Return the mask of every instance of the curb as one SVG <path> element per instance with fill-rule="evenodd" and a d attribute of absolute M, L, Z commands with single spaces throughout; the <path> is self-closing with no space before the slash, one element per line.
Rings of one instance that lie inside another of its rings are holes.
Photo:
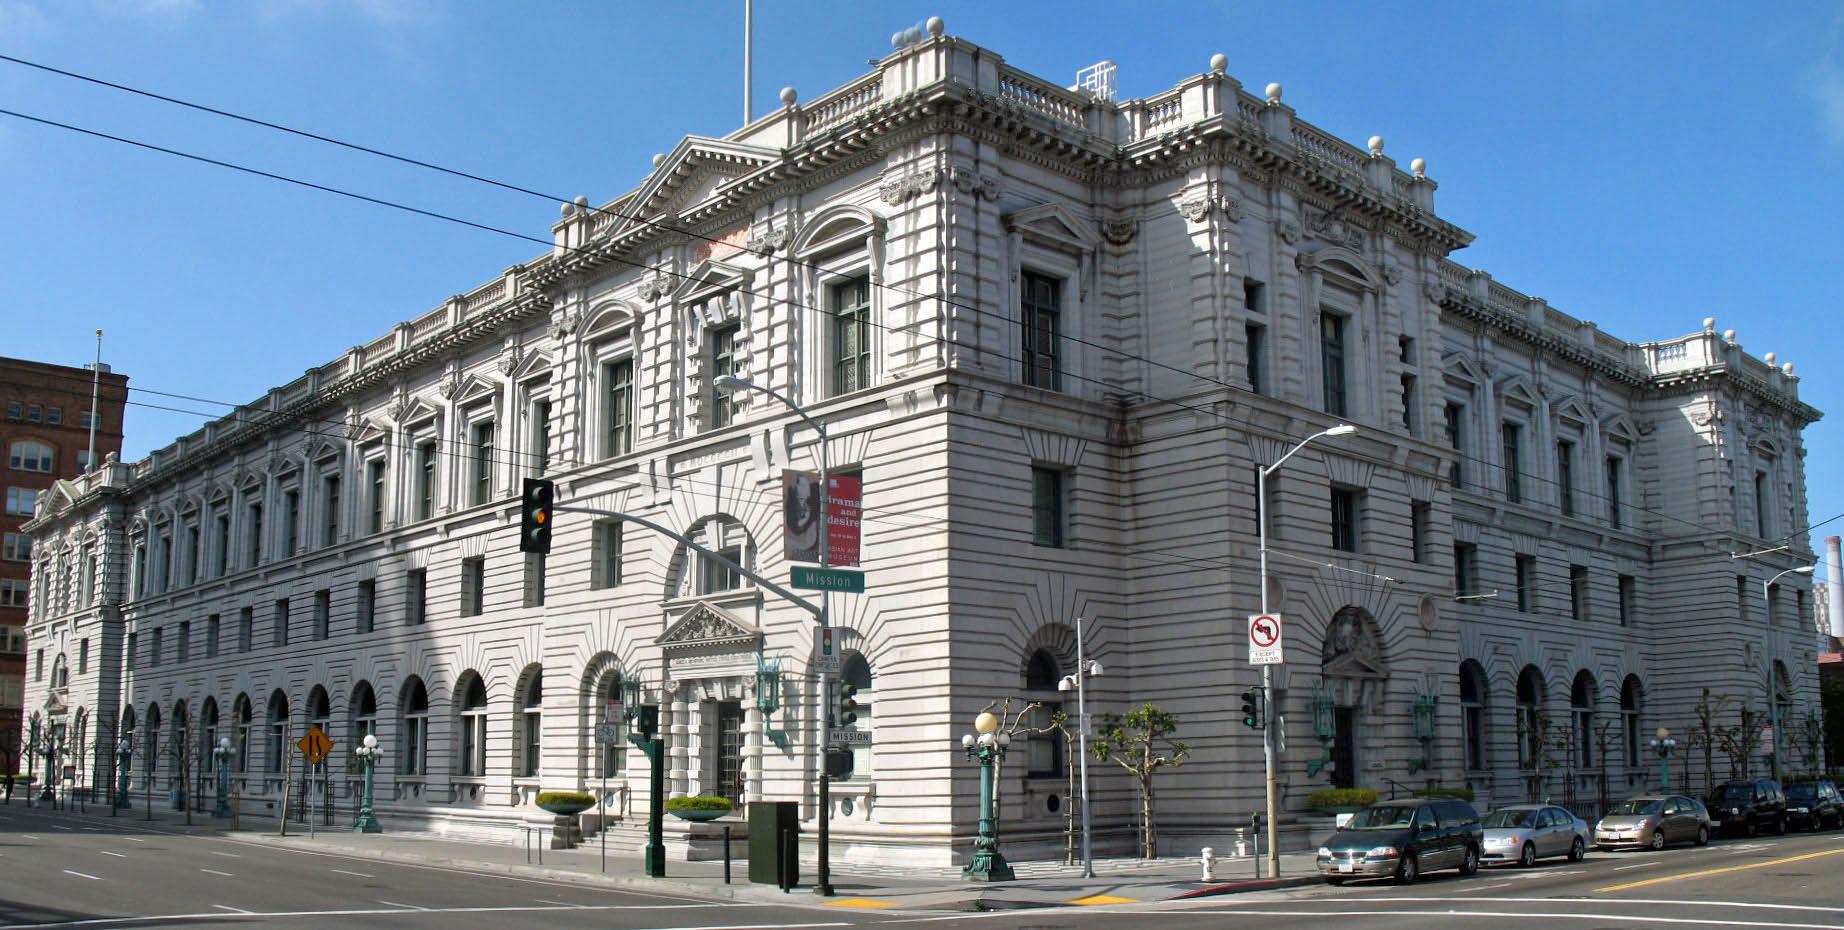
<path fill-rule="evenodd" d="M 1166 900 L 1178 900 L 1303 886 L 1316 884 L 1321 880 L 1316 876 L 1298 876 L 1283 878 L 1251 880 L 1204 886 L 1172 897 Z"/>

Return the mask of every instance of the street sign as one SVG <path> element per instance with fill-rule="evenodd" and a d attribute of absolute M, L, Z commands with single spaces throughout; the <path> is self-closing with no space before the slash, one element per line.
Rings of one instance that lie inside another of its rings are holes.
<path fill-rule="evenodd" d="M 816 628 L 814 632 L 813 667 L 816 672 L 826 675 L 836 675 L 841 671 L 842 657 L 836 643 L 836 631 L 831 628 Z"/>
<path fill-rule="evenodd" d="M 797 589 L 862 593 L 865 589 L 864 572 L 857 570 L 796 565 L 791 568 L 790 587 Z"/>
<path fill-rule="evenodd" d="M 608 746 L 617 744 L 620 739 L 620 729 L 618 724 L 611 722 L 598 723 L 595 729 L 595 740 L 599 745 Z"/>
<path fill-rule="evenodd" d="M 319 764 L 324 761 L 327 755 L 333 747 L 333 740 L 317 727 L 311 727 L 307 732 L 296 744 L 310 764 Z"/>
<path fill-rule="evenodd" d="M 870 732 L 853 728 L 851 729 L 832 729 L 829 734 L 830 745 L 837 746 L 869 745 L 872 741 Z"/>
<path fill-rule="evenodd" d="M 1279 614 L 1255 614 L 1249 616 L 1249 630 L 1248 637 L 1250 665 L 1268 665 L 1283 664 L 1282 622 Z"/>

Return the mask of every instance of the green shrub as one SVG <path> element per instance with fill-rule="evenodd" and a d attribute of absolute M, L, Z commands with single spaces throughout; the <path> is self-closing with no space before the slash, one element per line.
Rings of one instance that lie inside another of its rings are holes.
<path fill-rule="evenodd" d="M 1474 792 L 1471 788 L 1463 787 L 1435 787 L 1422 792 L 1422 796 L 1429 798 L 1449 798 L 1472 802 L 1475 796 Z"/>
<path fill-rule="evenodd" d="M 725 798 L 705 795 L 698 796 L 681 796 L 669 798 L 664 805 L 666 810 L 693 810 L 708 811 L 712 810 L 729 811 L 732 807 L 731 802 Z"/>
<path fill-rule="evenodd" d="M 594 796 L 586 792 L 572 791 L 542 791 L 537 796 L 535 800 L 538 805 L 582 804 L 593 805 L 595 801 Z"/>
<path fill-rule="evenodd" d="M 1370 788 L 1356 788 L 1352 789 L 1332 788 L 1312 792 L 1308 799 L 1309 805 L 1316 809 L 1323 809 L 1345 807 L 1360 807 L 1375 803 L 1378 799 L 1378 791 Z"/>

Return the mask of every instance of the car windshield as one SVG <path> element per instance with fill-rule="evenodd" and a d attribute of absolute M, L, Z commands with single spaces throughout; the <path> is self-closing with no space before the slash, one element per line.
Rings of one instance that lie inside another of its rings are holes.
<path fill-rule="evenodd" d="M 1818 788 L 1816 784 L 1807 783 L 1791 785 L 1785 790 L 1789 797 L 1801 799 L 1814 798 L 1818 795 Z"/>
<path fill-rule="evenodd" d="M 1537 811 L 1528 809 L 1503 809 L 1492 812 L 1483 820 L 1483 827 L 1488 829 L 1495 828 L 1525 828 L 1534 827 Z"/>
<path fill-rule="evenodd" d="M 1408 828 L 1414 816 L 1417 807 L 1410 805 L 1377 805 L 1365 809 L 1355 814 L 1350 822 L 1346 825 L 1346 829 L 1370 830 L 1377 829 Z"/>
<path fill-rule="evenodd" d="M 1730 785 L 1724 787 L 1723 796 L 1726 800 L 1747 800 L 1753 797 L 1753 787 L 1749 785 Z"/>
<path fill-rule="evenodd" d="M 1613 815 L 1626 815 L 1657 814 L 1662 808 L 1662 799 L 1652 798 L 1633 798 L 1622 802 L 1614 807 L 1610 812 Z"/>

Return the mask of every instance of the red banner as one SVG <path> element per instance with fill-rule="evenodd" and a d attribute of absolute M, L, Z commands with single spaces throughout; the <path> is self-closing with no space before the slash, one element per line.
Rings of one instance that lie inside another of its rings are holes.
<path fill-rule="evenodd" d="M 835 474 L 829 477 L 826 497 L 827 505 L 830 566 L 857 567 L 860 563 L 862 480 L 859 474 Z"/>

